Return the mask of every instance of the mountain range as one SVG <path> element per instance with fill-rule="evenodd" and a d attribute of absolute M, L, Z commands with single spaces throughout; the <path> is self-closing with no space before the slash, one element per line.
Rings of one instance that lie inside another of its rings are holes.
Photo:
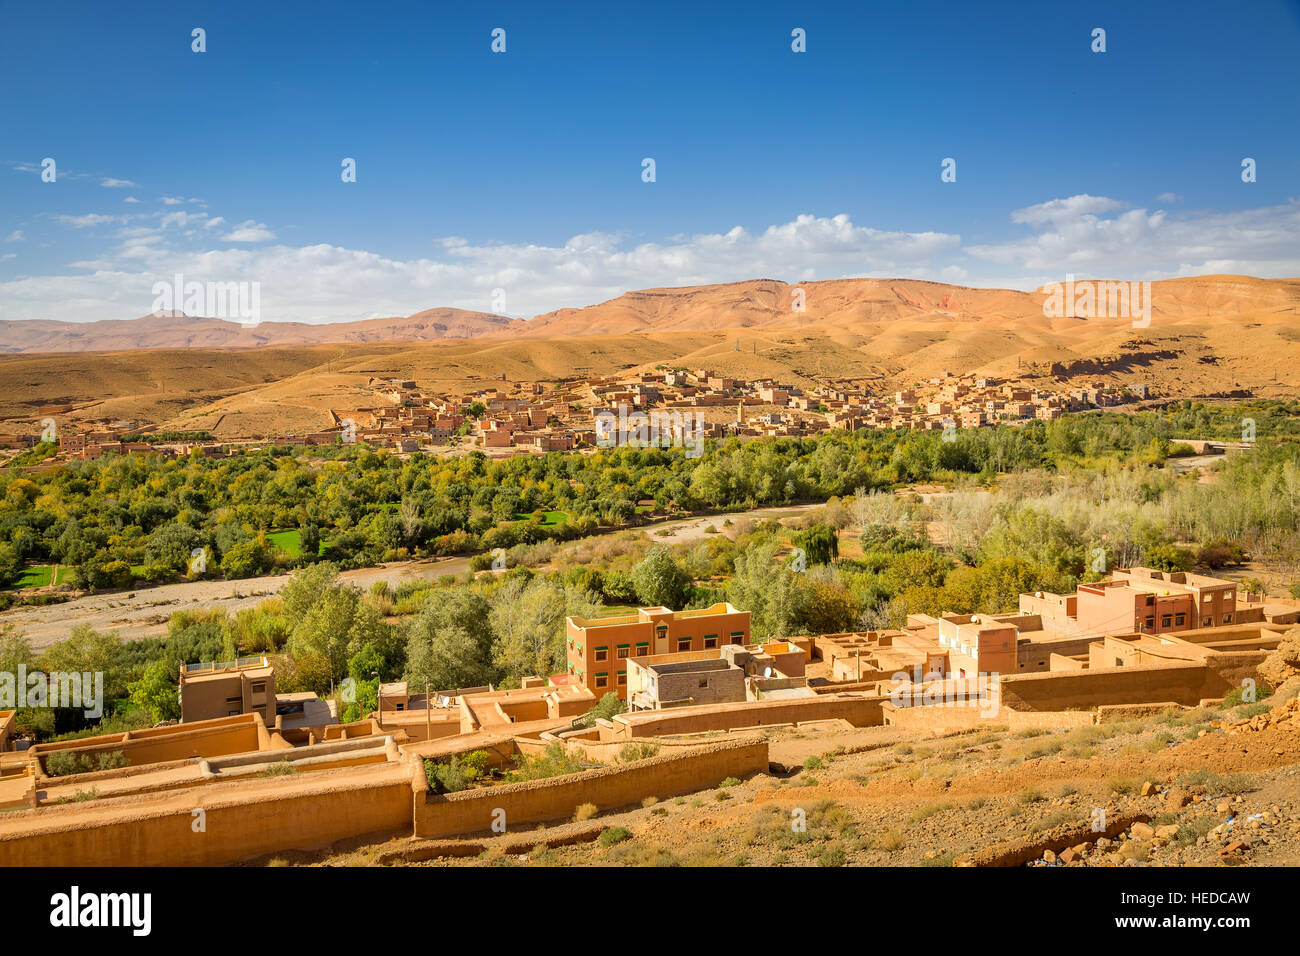
<path fill-rule="evenodd" d="M 790 284 L 769 278 L 702 286 L 637 290 L 597 305 L 556 310 L 527 320 L 448 307 L 431 308 L 408 316 L 325 324 L 265 321 L 248 327 L 232 321 L 173 313 L 84 323 L 42 320 L 0 321 L 0 354 L 285 347 L 331 344 L 375 344 L 497 337 L 545 338 L 738 329 L 815 329 L 820 331 L 857 332 L 909 320 L 935 320 L 1010 325 L 1051 323 L 1042 310 L 1046 292 L 972 288 L 920 280 L 859 278 Z M 1214 275 L 1152 282 L 1152 316 L 1155 321 L 1237 316 L 1295 315 L 1300 299 L 1300 280 Z"/>

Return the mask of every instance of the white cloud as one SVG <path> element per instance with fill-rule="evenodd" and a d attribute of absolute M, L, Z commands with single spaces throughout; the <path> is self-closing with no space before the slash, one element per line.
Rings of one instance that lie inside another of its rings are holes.
<path fill-rule="evenodd" d="M 1046 282 L 1060 281 L 1067 271 L 1081 277 L 1139 279 L 1230 272 L 1264 276 L 1300 276 L 1300 247 L 1294 238 L 1300 234 L 1300 203 L 1249 210 L 1171 214 L 1161 210 L 1131 209 L 1108 218 L 1095 213 L 1122 208 L 1122 202 L 1098 197 L 1078 196 L 1039 205 L 1012 214 L 1012 220 L 1040 227 L 1034 236 L 965 248 L 970 257 L 986 260 L 1021 274 L 1014 287 L 1033 288 Z"/>
<path fill-rule="evenodd" d="M 505 289 L 508 314 L 527 317 L 567 306 L 579 307 L 611 299 L 630 290 L 768 278 L 801 281 L 859 276 L 922 278 L 973 285 L 1032 289 L 1065 276 L 1139 279 L 1216 272 L 1235 272 L 1269 276 L 1300 276 L 1300 203 L 1225 213 L 1170 213 L 1129 208 L 1120 200 L 1088 196 L 1056 199 L 1010 213 L 1014 238 L 965 246 L 958 235 L 934 231 L 901 232 L 854 224 L 849 216 L 803 216 L 754 231 L 741 227 L 651 241 L 598 232 L 580 234 L 554 245 L 475 243 L 461 237 L 430 238 L 431 255 L 407 260 L 326 243 L 297 247 L 279 244 L 216 247 L 216 243 L 263 243 L 275 238 L 269 226 L 250 219 L 231 228 L 222 217 L 178 210 L 126 217 L 104 248 L 53 273 L 0 281 L 0 319 L 47 318 L 77 320 L 136 317 L 150 311 L 153 283 L 180 274 L 193 281 L 259 281 L 263 316 L 268 320 L 317 322 L 353 320 L 375 315 L 403 315 L 439 305 L 490 312 L 494 288 Z"/>
<path fill-rule="evenodd" d="M 123 201 L 126 203 L 139 204 L 140 200 L 133 196 L 126 196 Z"/>
<path fill-rule="evenodd" d="M 1012 222 L 1036 225 L 1062 221 L 1069 221 L 1122 208 L 1124 204 L 1112 199 L 1081 194 L 1064 199 L 1057 199 L 1012 211 L 1011 218 Z"/>
<path fill-rule="evenodd" d="M 80 229 L 115 221 L 119 221 L 118 217 L 100 214 L 86 214 L 81 216 L 61 215 L 54 216 L 55 221 Z"/>
<path fill-rule="evenodd" d="M 185 201 L 178 197 L 162 197 L 161 202 L 166 205 L 179 205 Z"/>
<path fill-rule="evenodd" d="M 101 187 L 112 188 L 127 188 L 137 186 L 137 184 L 129 180 L 106 177 L 101 180 Z"/>
<path fill-rule="evenodd" d="M 1171 204 L 1180 203 L 1183 199 L 1182 195 L 1171 192 L 1164 192 L 1155 197 L 1157 202 Z"/>
<path fill-rule="evenodd" d="M 12 242 L 22 241 L 24 237 L 24 231 L 20 229 L 15 229 L 7 236 L 5 241 Z"/>
<path fill-rule="evenodd" d="M 225 241 L 254 243 L 275 239 L 275 234 L 263 224 L 257 223 L 252 220 L 247 220 L 220 238 Z"/>

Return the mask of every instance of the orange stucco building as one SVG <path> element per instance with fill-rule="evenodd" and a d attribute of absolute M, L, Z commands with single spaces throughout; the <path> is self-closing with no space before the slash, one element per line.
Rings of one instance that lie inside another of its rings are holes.
<path fill-rule="evenodd" d="M 566 654 L 568 675 L 588 688 L 598 698 L 612 691 L 624 700 L 627 696 L 627 659 L 661 654 L 712 649 L 730 644 L 748 644 L 750 640 L 750 614 L 724 602 L 701 609 L 675 612 L 663 607 L 640 608 L 635 613 L 590 619 L 566 617 Z"/>
<path fill-rule="evenodd" d="M 1228 580 L 1181 572 L 1166 573 L 1147 568 L 1136 567 L 1116 571 L 1111 580 L 1080 585 L 1077 592 L 1077 621 L 1082 630 L 1103 634 L 1132 630 L 1139 633 L 1158 634 L 1242 623 L 1236 613 L 1236 583 Z"/>
<path fill-rule="evenodd" d="M 226 662 L 183 664 L 180 669 L 179 688 L 182 723 L 257 712 L 267 724 L 274 723 L 276 715 L 275 671 L 264 655 Z"/>

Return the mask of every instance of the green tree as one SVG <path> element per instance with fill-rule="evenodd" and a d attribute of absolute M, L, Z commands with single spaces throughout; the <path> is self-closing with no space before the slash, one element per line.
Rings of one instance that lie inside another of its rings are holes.
<path fill-rule="evenodd" d="M 808 566 L 829 564 L 833 558 L 838 557 L 838 539 L 834 528 L 826 524 L 817 524 L 807 530 L 795 533 L 792 537 L 795 545 L 804 549 Z"/>
<path fill-rule="evenodd" d="M 152 723 L 156 724 L 166 720 L 180 719 L 180 711 L 177 685 L 165 660 L 155 660 L 146 667 L 141 679 L 128 685 L 131 700 L 139 708 L 149 714 Z"/>
<path fill-rule="evenodd" d="M 689 578 L 678 564 L 669 550 L 663 546 L 654 546 L 632 572 L 632 581 L 638 598 L 645 606 L 661 606 L 676 610 L 681 609 L 685 602 Z"/>
<path fill-rule="evenodd" d="M 422 689 L 426 680 L 432 689 L 444 690 L 488 684 L 496 676 L 490 660 L 494 634 L 490 622 L 490 606 L 481 595 L 466 586 L 449 588 L 435 600 L 428 601 L 407 626 L 407 658 L 406 679 Z"/>
<path fill-rule="evenodd" d="M 1170 544 L 1161 544 L 1148 549 L 1145 555 L 1145 562 L 1148 567 L 1165 572 L 1189 571 L 1193 564 L 1193 555 L 1189 550 Z"/>
<path fill-rule="evenodd" d="M 584 726 L 594 728 L 597 718 L 608 719 L 627 711 L 627 703 L 620 699 L 616 693 L 607 692 L 584 717 Z"/>
<path fill-rule="evenodd" d="M 741 609 L 751 611 L 751 638 L 762 641 L 784 638 L 796 634 L 806 617 L 807 591 L 801 581 L 801 575 L 794 573 L 777 560 L 778 543 L 774 541 L 752 544 L 735 559 L 735 573 L 728 586 L 731 602 Z"/>

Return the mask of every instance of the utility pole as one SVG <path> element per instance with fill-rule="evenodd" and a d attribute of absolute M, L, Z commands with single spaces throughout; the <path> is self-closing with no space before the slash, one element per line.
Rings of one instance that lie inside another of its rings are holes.
<path fill-rule="evenodd" d="M 431 740 L 431 703 L 429 682 L 426 678 L 425 684 L 426 706 L 425 704 L 426 714 L 426 740 Z"/>

